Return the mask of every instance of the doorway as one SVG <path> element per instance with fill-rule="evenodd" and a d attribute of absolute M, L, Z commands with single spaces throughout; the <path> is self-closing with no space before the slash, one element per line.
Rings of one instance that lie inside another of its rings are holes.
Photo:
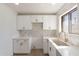
<path fill-rule="evenodd" d="M 32 38 L 33 36 L 32 41 L 32 49 L 43 49 L 43 23 L 32 23 Z"/>

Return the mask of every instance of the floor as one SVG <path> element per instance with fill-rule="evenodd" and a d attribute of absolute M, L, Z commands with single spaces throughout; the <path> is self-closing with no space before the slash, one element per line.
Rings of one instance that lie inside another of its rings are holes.
<path fill-rule="evenodd" d="M 48 56 L 48 54 L 43 54 L 43 50 L 41 49 L 32 49 L 31 54 L 16 54 L 15 52 L 14 56 Z"/>

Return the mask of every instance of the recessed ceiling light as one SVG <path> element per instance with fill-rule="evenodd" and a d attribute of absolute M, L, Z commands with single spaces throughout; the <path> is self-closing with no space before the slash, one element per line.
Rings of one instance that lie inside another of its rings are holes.
<path fill-rule="evenodd" d="M 19 3 L 15 3 L 15 5 L 19 5 Z"/>
<path fill-rule="evenodd" d="M 57 3 L 52 3 L 52 5 L 55 5 Z"/>

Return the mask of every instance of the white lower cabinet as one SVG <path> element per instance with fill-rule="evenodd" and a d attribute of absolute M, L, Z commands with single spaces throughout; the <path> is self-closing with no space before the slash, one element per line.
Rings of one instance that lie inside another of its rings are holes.
<path fill-rule="evenodd" d="M 60 51 L 56 50 L 56 56 L 63 56 L 58 52 Z"/>
<path fill-rule="evenodd" d="M 30 44 L 29 39 L 14 39 L 13 42 L 13 49 L 14 47 L 13 52 L 16 53 L 30 53 L 31 52 L 31 48 Z"/>
<path fill-rule="evenodd" d="M 48 52 L 49 56 L 56 56 L 56 49 L 55 48 L 49 40 L 48 45 Z"/>
<path fill-rule="evenodd" d="M 53 42 L 48 41 L 48 52 L 49 56 L 62 56 L 56 48 L 52 43 Z"/>
<path fill-rule="evenodd" d="M 51 49 L 51 56 L 56 56 L 56 49 L 52 44 Z"/>
<path fill-rule="evenodd" d="M 48 42 L 48 53 L 50 57 L 51 55 L 51 44 L 49 40 Z"/>
<path fill-rule="evenodd" d="M 48 39 L 43 39 L 43 52 L 44 54 L 48 54 Z"/>

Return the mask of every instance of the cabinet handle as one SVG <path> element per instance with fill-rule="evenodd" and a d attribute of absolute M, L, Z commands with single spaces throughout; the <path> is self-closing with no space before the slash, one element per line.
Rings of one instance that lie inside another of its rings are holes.
<path fill-rule="evenodd" d="M 36 23 L 38 20 L 39 19 L 35 19 Z"/>
<path fill-rule="evenodd" d="M 50 46 L 50 50 L 51 52 L 51 48 Z"/>
<path fill-rule="evenodd" d="M 21 46 L 24 44 L 21 42 L 20 45 Z"/>

